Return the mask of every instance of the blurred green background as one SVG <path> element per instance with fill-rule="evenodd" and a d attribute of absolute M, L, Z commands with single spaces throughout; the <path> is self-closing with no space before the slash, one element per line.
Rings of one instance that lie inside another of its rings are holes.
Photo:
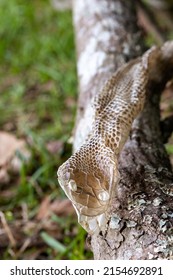
<path fill-rule="evenodd" d="M 71 153 L 71 146 L 68 142 L 71 135 L 75 119 L 77 92 L 76 64 L 73 29 L 72 24 L 72 15 L 70 10 L 58 11 L 51 5 L 51 1 L 45 0 L 32 1 L 28 0 L 0 0 L 0 131 L 5 131 L 25 140 L 31 155 L 29 162 L 19 153 L 22 164 L 18 175 L 10 173 L 10 180 L 5 184 L 0 181 L 0 210 L 3 216 L 0 221 L 0 259 L 86 259 L 91 258 L 91 254 L 86 248 L 85 242 L 86 234 L 82 228 L 77 224 L 77 218 L 59 186 L 57 180 L 57 169 L 68 157 Z M 5 223 L 9 228 L 5 231 Z M 13 235 L 11 241 L 9 234 Z"/>

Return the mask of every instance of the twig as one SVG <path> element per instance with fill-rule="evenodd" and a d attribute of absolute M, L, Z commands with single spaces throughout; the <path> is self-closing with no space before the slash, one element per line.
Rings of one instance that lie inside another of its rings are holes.
<path fill-rule="evenodd" d="M 137 5 L 138 13 L 140 21 L 140 23 L 147 32 L 153 35 L 153 36 L 159 45 L 163 44 L 166 40 L 166 37 L 161 29 L 162 28 L 159 28 L 157 21 L 154 15 L 150 9 L 149 9 L 147 5 L 144 5 L 142 1 L 137 1 Z"/>
<path fill-rule="evenodd" d="M 10 227 L 9 227 L 4 214 L 1 210 L 0 212 L 0 216 L 2 224 L 7 235 L 10 241 L 12 247 L 15 247 L 16 245 L 16 241 L 13 236 L 12 231 L 11 233 Z"/>

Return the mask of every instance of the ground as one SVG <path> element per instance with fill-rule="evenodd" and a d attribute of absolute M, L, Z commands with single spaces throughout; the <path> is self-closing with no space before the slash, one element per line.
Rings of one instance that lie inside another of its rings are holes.
<path fill-rule="evenodd" d="M 70 259 L 88 259 L 92 255 L 85 249 L 85 239 L 86 235 L 83 229 L 77 225 L 76 218 L 73 209 L 58 184 L 56 175 L 57 169 L 71 153 L 70 139 L 74 123 L 77 95 L 77 84 L 74 39 L 71 10 L 58 11 L 47 1 L 30 1 L 14 0 L 10 1 L 0 0 L 0 7 L 0 99 L 0 133 L 7 132 L 5 142 L 12 146 L 11 136 L 24 140 L 29 154 L 28 160 L 19 149 L 17 157 L 20 161 L 18 170 L 14 172 L 9 163 L 5 162 L 4 166 L 0 165 L 1 171 L 7 170 L 6 177 L 1 176 L 0 187 L 0 259 L 53 259 L 65 258 Z M 8 155 L 4 147 L 2 153 Z M 2 141 L 2 134 L 0 136 Z"/>

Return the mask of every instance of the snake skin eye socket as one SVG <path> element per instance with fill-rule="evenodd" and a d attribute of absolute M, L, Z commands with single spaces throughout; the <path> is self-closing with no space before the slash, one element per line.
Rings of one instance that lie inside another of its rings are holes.
<path fill-rule="evenodd" d="M 105 201 L 109 200 L 110 196 L 109 196 L 108 192 L 104 191 L 100 193 L 99 192 L 98 198 L 103 201 Z"/>
<path fill-rule="evenodd" d="M 68 187 L 73 191 L 77 191 L 77 186 L 75 181 L 74 180 L 70 180 L 68 184 Z"/>

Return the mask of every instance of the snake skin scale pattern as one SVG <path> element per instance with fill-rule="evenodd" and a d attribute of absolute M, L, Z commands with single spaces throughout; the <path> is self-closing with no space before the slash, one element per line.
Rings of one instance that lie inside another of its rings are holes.
<path fill-rule="evenodd" d="M 103 88 L 95 98 L 93 105 L 95 109 L 95 116 L 91 135 L 86 141 L 58 170 L 58 178 L 60 185 L 72 203 L 78 215 L 78 222 L 91 234 L 96 234 L 106 229 L 107 223 L 110 216 L 110 211 L 112 200 L 115 194 L 117 185 L 120 177 L 118 170 L 118 157 L 129 135 L 131 129 L 132 123 L 136 117 L 141 111 L 145 102 L 147 83 L 151 75 L 156 75 L 157 70 L 155 70 L 156 66 L 158 60 L 164 59 L 167 55 L 166 48 L 171 49 L 173 54 L 173 43 L 166 43 L 162 48 L 154 47 L 145 52 L 143 56 L 127 63 L 118 69 L 116 73 L 108 80 Z"/>

